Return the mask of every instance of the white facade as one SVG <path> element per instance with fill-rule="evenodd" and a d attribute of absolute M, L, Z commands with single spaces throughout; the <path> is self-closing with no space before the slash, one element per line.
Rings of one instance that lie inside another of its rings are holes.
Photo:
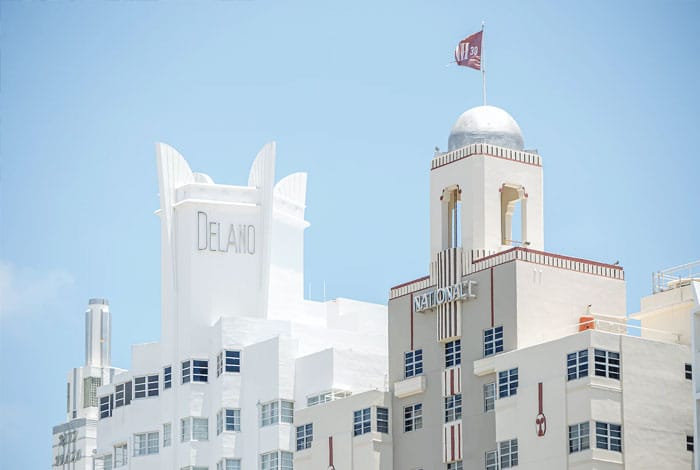
<path fill-rule="evenodd" d="M 158 144 L 158 158 L 162 252 L 162 333 L 160 342 L 132 346 L 132 368 L 114 377 L 113 383 L 99 389 L 100 408 L 96 468 L 171 469 L 291 468 L 295 446 L 294 412 L 332 390 L 337 397 L 385 388 L 387 368 L 386 307 L 344 299 L 316 303 L 303 298 L 303 233 L 308 224 L 304 219 L 306 175 L 298 172 L 275 183 L 275 144 L 267 144 L 255 159 L 246 186 L 216 185 L 208 175 L 192 172 L 183 158 L 170 146 Z"/>
<path fill-rule="evenodd" d="M 115 374 L 122 370 L 111 367 L 111 315 L 107 299 L 89 299 L 88 307 L 85 312 L 85 365 L 71 370 L 67 375 L 66 404 L 66 422 L 53 427 L 52 468 L 76 470 L 82 469 L 89 470 L 93 469 L 93 453 L 96 447 L 96 431 L 98 412 L 97 388 L 111 382 Z"/>

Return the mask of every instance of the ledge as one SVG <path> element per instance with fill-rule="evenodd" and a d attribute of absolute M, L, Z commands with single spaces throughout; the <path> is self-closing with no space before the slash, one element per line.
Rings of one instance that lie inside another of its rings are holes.
<path fill-rule="evenodd" d="M 478 360 L 474 361 L 473 365 L 474 369 L 474 375 L 481 377 L 482 376 L 495 373 L 495 355 Z"/>
<path fill-rule="evenodd" d="M 398 398 L 404 398 L 424 392 L 426 387 L 426 379 L 424 375 L 420 375 L 394 383 L 394 396 Z"/>

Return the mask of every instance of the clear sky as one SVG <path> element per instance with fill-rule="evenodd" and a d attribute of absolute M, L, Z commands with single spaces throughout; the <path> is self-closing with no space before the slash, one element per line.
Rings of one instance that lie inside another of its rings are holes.
<path fill-rule="evenodd" d="M 83 313 L 89 297 L 108 297 L 113 312 L 113 364 L 129 368 L 131 344 L 159 340 L 160 267 L 157 183 L 154 142 L 165 141 L 181 151 L 194 170 L 210 174 L 218 183 L 244 184 L 256 151 L 269 140 L 278 141 L 278 177 L 297 170 L 309 173 L 306 248 L 306 279 L 313 299 L 320 299 L 324 280 L 327 294 L 385 303 L 390 286 L 425 275 L 428 267 L 428 177 L 434 146 L 446 149 L 449 129 L 462 111 L 482 103 L 480 72 L 447 65 L 457 42 L 487 22 L 486 51 L 489 103 L 507 109 L 521 125 L 527 148 L 537 148 L 543 159 L 545 182 L 545 243 L 547 251 L 620 264 L 626 268 L 629 313 L 638 310 L 640 297 L 651 292 L 651 272 L 700 258 L 698 135 L 700 131 L 700 5 L 698 1 L 582 2 L 538 1 L 355 1 L 351 2 L 250 0 L 207 2 L 2 2 L 0 42 L 0 322 L 0 453 L 3 467 L 37 469 L 50 466 L 51 426 L 65 421 L 65 377 L 68 370 L 84 362 Z"/>

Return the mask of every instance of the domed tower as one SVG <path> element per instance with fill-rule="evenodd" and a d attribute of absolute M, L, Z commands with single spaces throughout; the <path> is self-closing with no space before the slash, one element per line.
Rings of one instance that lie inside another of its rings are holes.
<path fill-rule="evenodd" d="M 515 247 L 543 250 L 543 208 L 541 159 L 536 152 L 524 150 L 523 133 L 515 120 L 508 112 L 493 106 L 478 106 L 464 112 L 455 123 L 448 138 L 448 152 L 435 154 L 431 167 L 431 259 L 435 259 L 436 254 L 450 248 L 461 248 L 466 262 Z M 469 264 L 462 269 L 464 274 L 470 271 Z"/>

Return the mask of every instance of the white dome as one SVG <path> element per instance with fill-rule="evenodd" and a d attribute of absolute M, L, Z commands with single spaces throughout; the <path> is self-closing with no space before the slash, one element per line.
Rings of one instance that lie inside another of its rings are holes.
<path fill-rule="evenodd" d="M 517 150 L 523 150 L 524 144 L 522 133 L 520 127 L 510 114 L 499 108 L 492 106 L 480 106 L 469 109 L 458 118 L 451 131 L 448 142 L 448 152 L 474 143 L 486 143 Z"/>

